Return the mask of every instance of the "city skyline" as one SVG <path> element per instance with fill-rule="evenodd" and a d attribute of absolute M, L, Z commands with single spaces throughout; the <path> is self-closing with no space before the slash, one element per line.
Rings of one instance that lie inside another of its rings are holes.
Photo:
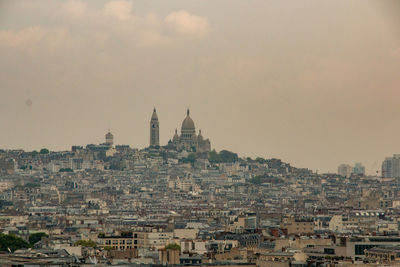
<path fill-rule="evenodd" d="M 246 0 L 201 1 L 197 0 L 0 0 L 0 266 L 66 266 L 227 267 L 400 266 L 400 125 L 398 121 L 400 114 L 400 0 Z"/>
<path fill-rule="evenodd" d="M 150 130 L 149 137 L 150 141 L 148 145 L 143 147 L 138 147 L 134 146 L 131 148 L 143 149 L 149 147 L 164 147 L 170 149 L 177 149 L 176 144 L 174 139 L 177 137 L 177 133 L 179 127 L 175 128 L 175 133 L 174 137 L 168 139 L 168 141 L 164 143 L 160 142 L 159 139 L 160 126 L 156 107 L 153 107 L 153 111 L 150 120 Z M 384 172 L 382 167 L 388 157 L 385 157 L 385 160 L 382 160 L 382 166 L 380 162 L 374 163 L 374 167 L 372 168 L 370 173 L 366 172 L 365 167 L 359 162 L 355 162 L 355 167 L 350 166 L 348 163 L 341 163 L 338 168 L 337 173 L 341 175 L 347 177 L 354 173 L 354 174 L 379 175 Z M 101 144 L 106 144 L 111 146 L 116 145 L 128 145 L 124 143 L 118 143 L 114 144 L 114 135 L 109 127 L 105 137 L 105 143 L 98 142 Z M 189 116 L 190 112 L 189 108 L 186 109 L 187 116 L 184 120 L 181 127 L 181 131 L 184 131 L 185 123 L 188 118 L 191 121 L 193 129 L 188 130 L 191 131 L 196 132 L 194 124 L 192 120 Z M 191 153 L 191 149 L 188 147 L 182 147 L 177 150 L 185 150 Z M 209 148 L 204 151 L 211 151 L 210 146 L 209 139 L 206 139 Z M 45 146 L 37 149 L 33 149 L 32 151 L 38 151 L 41 149 L 49 149 Z M 84 144 L 80 144 L 77 146 L 82 146 L 94 144 L 94 142 L 90 143 Z M 354 172 L 354 168 L 358 168 L 364 168 L 361 172 L 359 170 Z M 341 166 L 345 166 L 346 171 L 340 170 Z M 244 158 L 250 157 L 247 155 L 239 155 Z M 305 166 L 300 166 L 303 168 L 313 170 Z M 254 157 L 254 159 L 258 157 L 264 158 L 258 155 Z M 199 129 L 199 135 L 201 135 L 201 129 Z M 8 148 L 11 150 L 17 148 Z M 65 151 L 69 151 L 68 147 Z M 71 146 L 73 147 L 77 145 L 77 144 Z M 225 149 L 229 151 L 228 147 Z M 327 174 L 332 172 L 328 171 Z M 202 150 L 196 152 L 202 152 Z M 318 173 L 318 170 L 315 171 Z M 346 172 L 346 174 L 342 173 Z"/>
<path fill-rule="evenodd" d="M 3 96 L 0 100 L 1 121 L 0 147 L 7 148 L 67 150 L 72 145 L 101 141 L 104 130 L 111 128 L 118 142 L 136 147 L 145 147 L 148 143 L 148 108 L 155 106 L 164 114 L 159 114 L 164 129 L 160 132 L 160 142 L 165 144 L 179 124 L 175 121 L 189 105 L 195 113 L 195 119 L 213 141 L 215 150 L 230 149 L 242 156 L 280 158 L 295 165 L 323 172 L 335 172 L 338 164 L 361 162 L 365 165 L 368 173 L 373 174 L 385 157 L 398 153 L 397 138 L 400 128 L 395 122 L 400 113 L 397 101 L 399 94 L 400 43 L 398 14 L 399 4 L 395 1 L 358 1 L 342 3 L 335 1 L 323 4 L 318 1 L 255 1 L 251 6 L 235 0 L 229 2 L 230 12 L 225 12 L 226 2 L 200 5 L 194 1 L 171 1 L 168 5 L 153 1 L 145 3 L 133 1 L 38 1 L 2 1 L 0 26 L 1 68 L 0 80 Z M 238 24 L 237 16 L 244 17 Z"/>

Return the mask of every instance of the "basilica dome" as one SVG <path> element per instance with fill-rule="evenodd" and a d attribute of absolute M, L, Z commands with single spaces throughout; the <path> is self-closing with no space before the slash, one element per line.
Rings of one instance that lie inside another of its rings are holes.
<path fill-rule="evenodd" d="M 183 122 L 182 123 L 182 130 L 195 130 L 195 126 L 193 120 L 190 118 L 189 113 L 189 108 L 187 111 L 187 115 Z"/>

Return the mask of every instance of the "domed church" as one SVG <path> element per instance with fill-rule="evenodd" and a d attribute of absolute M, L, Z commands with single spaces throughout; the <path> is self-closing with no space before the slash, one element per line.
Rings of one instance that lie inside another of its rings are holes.
<path fill-rule="evenodd" d="M 201 152 L 206 152 L 211 151 L 211 145 L 209 139 L 204 139 L 202 135 L 200 129 L 198 135 L 196 135 L 196 131 L 194 122 L 190 116 L 190 112 L 188 108 L 186 118 L 183 120 L 181 128 L 181 135 L 179 135 L 176 129 L 175 134 L 172 139 L 168 143 L 168 147 L 174 148 L 179 151 L 183 151 L 184 150 L 188 151 Z"/>

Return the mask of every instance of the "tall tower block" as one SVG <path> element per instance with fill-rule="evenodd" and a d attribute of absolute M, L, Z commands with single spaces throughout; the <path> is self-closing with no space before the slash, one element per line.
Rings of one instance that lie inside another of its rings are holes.
<path fill-rule="evenodd" d="M 153 110 L 153 113 L 150 122 L 150 146 L 159 146 L 159 123 L 158 118 L 155 107 Z"/>

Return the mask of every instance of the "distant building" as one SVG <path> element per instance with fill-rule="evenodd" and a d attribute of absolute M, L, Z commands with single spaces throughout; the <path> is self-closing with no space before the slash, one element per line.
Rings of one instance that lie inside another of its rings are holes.
<path fill-rule="evenodd" d="M 236 218 L 234 220 L 231 224 L 230 228 L 233 232 L 234 231 L 237 229 L 256 229 L 257 227 L 257 221 L 258 221 L 256 213 L 248 213 L 239 216 Z"/>
<path fill-rule="evenodd" d="M 110 132 L 108 132 L 105 136 L 105 144 L 111 146 L 113 146 L 114 141 L 113 140 L 114 137 L 112 133 Z"/>
<path fill-rule="evenodd" d="M 399 178 L 400 176 L 400 154 L 396 154 L 392 156 L 394 157 L 388 157 L 383 161 L 382 166 L 382 177 L 389 178 Z"/>
<path fill-rule="evenodd" d="M 367 260 L 371 262 L 375 262 L 381 264 L 387 264 L 392 263 L 389 265 L 396 266 L 400 265 L 400 246 L 396 245 L 386 245 L 384 246 L 375 246 L 365 251 L 365 256 Z"/>
<path fill-rule="evenodd" d="M 211 151 L 211 145 L 209 139 L 204 139 L 200 130 L 198 135 L 196 135 L 196 131 L 194 122 L 191 118 L 189 109 L 188 108 L 186 117 L 182 123 L 181 130 L 181 135 L 178 135 L 177 130 L 175 130 L 175 134 L 172 139 L 168 142 L 168 146 L 174 148 L 179 151 L 183 151 L 206 152 Z"/>
<path fill-rule="evenodd" d="M 160 145 L 159 140 L 159 124 L 158 117 L 156 111 L 156 110 L 154 107 L 150 122 L 150 146 L 158 146 Z"/>
<path fill-rule="evenodd" d="M 16 169 L 16 163 L 14 159 L 12 158 L 0 158 L 0 171 L 3 171 L 10 174 L 14 173 L 15 169 Z"/>
<path fill-rule="evenodd" d="M 365 175 L 365 167 L 360 163 L 356 163 L 352 170 L 352 173 L 358 175 Z"/>
<path fill-rule="evenodd" d="M 129 249 L 123 250 L 116 250 L 114 249 L 109 251 L 109 258 L 114 259 L 129 259 L 138 258 L 138 250 L 133 248 Z"/>
<path fill-rule="evenodd" d="M 128 234 L 119 236 L 103 236 L 99 237 L 100 244 L 104 247 L 109 246 L 113 248 L 111 249 L 117 250 L 121 250 L 147 248 L 162 248 L 166 245 L 172 240 L 173 236 L 173 232 L 142 232 L 129 232 Z"/>
<path fill-rule="evenodd" d="M 393 177 L 393 173 L 392 175 L 393 169 L 392 165 L 393 163 L 393 158 L 389 157 L 388 157 L 383 161 L 382 166 L 382 171 L 381 169 L 382 177 L 388 178 L 386 177 Z"/>
<path fill-rule="evenodd" d="M 84 149 L 83 146 L 72 146 L 71 150 L 72 152 L 76 152 L 80 151 Z"/>
<path fill-rule="evenodd" d="M 138 234 L 136 232 L 133 236 L 133 234 L 129 236 L 103 236 L 99 237 L 99 241 L 102 247 L 110 247 L 114 250 L 125 250 L 135 248 L 135 249 L 139 247 L 139 244 L 143 245 L 143 237 L 142 239 L 138 238 Z"/>
<path fill-rule="evenodd" d="M 338 168 L 338 174 L 344 177 L 348 177 L 347 178 L 351 176 L 353 169 L 350 165 L 346 164 L 341 164 Z"/>
<path fill-rule="evenodd" d="M 159 249 L 159 260 L 162 264 L 166 265 L 171 264 L 171 265 L 176 264 L 180 264 L 180 251 L 177 249 L 167 249 L 163 248 L 165 249 Z"/>
<path fill-rule="evenodd" d="M 314 233 L 315 224 L 312 218 L 297 218 L 291 217 L 289 218 L 284 218 L 280 226 L 282 229 L 286 229 L 288 235 L 294 234 L 298 234 L 303 233 L 301 234 L 310 233 Z"/>

